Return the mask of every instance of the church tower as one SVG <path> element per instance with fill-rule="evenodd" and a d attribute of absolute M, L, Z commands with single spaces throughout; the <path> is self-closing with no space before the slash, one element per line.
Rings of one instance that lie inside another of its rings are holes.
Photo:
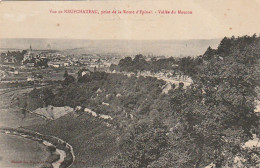
<path fill-rule="evenodd" d="M 32 48 L 30 43 L 30 51 L 32 51 Z"/>

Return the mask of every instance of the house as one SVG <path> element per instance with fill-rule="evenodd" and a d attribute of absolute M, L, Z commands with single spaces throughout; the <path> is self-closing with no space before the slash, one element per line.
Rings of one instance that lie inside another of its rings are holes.
<path fill-rule="evenodd" d="M 60 67 L 60 63 L 59 62 L 55 62 L 51 61 L 47 63 L 49 67 L 59 68 Z"/>
<path fill-rule="evenodd" d="M 24 55 L 23 62 L 27 60 L 31 60 L 33 58 L 34 54 L 32 52 L 32 48 L 30 43 L 30 48 L 28 49 L 26 54 Z"/>
<path fill-rule="evenodd" d="M 30 67 L 34 67 L 34 63 L 27 63 L 26 66 Z"/>
<path fill-rule="evenodd" d="M 70 63 L 68 62 L 64 62 L 63 65 L 66 66 L 70 66 Z"/>
<path fill-rule="evenodd" d="M 18 75 L 19 73 L 16 69 L 14 72 L 14 75 Z"/>
<path fill-rule="evenodd" d="M 30 82 L 34 81 L 35 80 L 34 77 L 30 76 L 28 78 L 27 76 L 27 81 Z"/>
<path fill-rule="evenodd" d="M 59 68 L 60 66 L 60 64 L 53 64 L 54 69 L 55 68 Z"/>
<path fill-rule="evenodd" d="M 25 62 L 27 60 L 31 60 L 34 56 L 34 54 L 29 51 L 30 52 L 28 52 L 24 55 L 23 62 Z"/>
<path fill-rule="evenodd" d="M 17 61 L 15 57 L 14 56 L 10 56 L 4 59 L 5 64 L 6 63 L 16 63 Z"/>
<path fill-rule="evenodd" d="M 84 75 L 92 73 L 89 69 L 83 69 L 79 72 L 81 76 L 85 76 Z"/>

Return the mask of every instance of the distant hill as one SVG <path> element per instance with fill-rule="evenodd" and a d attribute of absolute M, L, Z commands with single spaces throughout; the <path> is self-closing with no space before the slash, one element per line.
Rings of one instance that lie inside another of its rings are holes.
<path fill-rule="evenodd" d="M 3 49 L 9 48 L 16 49 L 28 49 L 31 43 L 32 49 L 43 50 L 47 49 L 58 50 L 62 50 L 69 54 L 101 54 L 112 53 L 124 56 L 125 55 L 134 55 L 139 54 L 161 56 L 172 56 L 176 57 L 183 56 L 195 56 L 203 54 L 208 47 L 216 48 L 221 40 L 219 39 L 213 39 L 205 40 L 201 39 L 195 40 L 158 40 L 154 41 L 144 40 L 91 40 L 69 39 L 0 39 L 0 48 Z"/>

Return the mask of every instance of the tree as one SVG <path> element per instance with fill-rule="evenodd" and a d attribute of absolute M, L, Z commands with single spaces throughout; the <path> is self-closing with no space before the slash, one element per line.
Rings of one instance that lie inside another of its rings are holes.
<path fill-rule="evenodd" d="M 148 64 L 143 55 L 142 54 L 138 54 L 138 56 L 137 54 L 133 60 L 133 62 L 134 70 L 136 70 L 143 71 L 147 69 Z"/>
<path fill-rule="evenodd" d="M 120 60 L 118 66 L 119 66 L 121 71 L 129 71 L 127 72 L 132 71 L 132 58 L 130 57 L 125 57 L 125 58 Z"/>
<path fill-rule="evenodd" d="M 118 65 L 124 67 L 124 66 L 128 66 L 131 65 L 132 61 L 132 58 L 130 57 L 125 57 L 125 58 L 120 60 Z"/>
<path fill-rule="evenodd" d="M 167 148 L 168 144 L 167 142 L 166 129 L 159 121 L 155 120 L 151 123 L 143 122 L 137 124 L 123 136 L 121 140 L 120 145 L 121 152 L 114 161 L 116 167 L 146 167 L 154 161 L 158 159 Z"/>
<path fill-rule="evenodd" d="M 64 78 L 68 77 L 68 71 L 66 69 L 63 76 Z"/>
<path fill-rule="evenodd" d="M 75 82 L 75 78 L 73 76 L 69 75 L 68 75 L 63 82 L 63 85 L 66 86 L 70 84 Z"/>
<path fill-rule="evenodd" d="M 203 55 L 202 57 L 204 60 L 208 60 L 212 59 L 213 56 L 215 56 L 216 52 L 217 51 L 213 49 L 209 46 L 206 51 Z"/>
<path fill-rule="evenodd" d="M 195 118 L 195 121 L 201 118 L 205 118 L 196 127 L 204 139 L 214 143 L 210 144 L 203 144 L 208 147 L 210 147 L 216 157 L 214 157 L 215 164 L 220 167 L 225 165 L 230 160 L 241 150 L 241 144 L 252 137 L 252 133 L 259 128 L 259 119 L 254 112 L 254 101 L 256 97 L 255 89 L 257 80 L 259 79 L 256 68 L 258 66 L 257 59 L 259 59 L 259 40 L 242 37 L 237 39 L 231 38 L 232 39 L 224 38 L 222 41 L 216 53 L 223 55 L 224 59 L 217 59 L 217 57 L 212 57 L 207 63 L 202 65 L 200 70 L 197 74 L 197 78 L 196 82 L 200 84 L 204 93 L 203 96 L 203 102 L 201 102 L 201 106 L 205 106 L 205 112 L 200 110 L 201 115 L 199 118 Z M 192 117 L 195 113 L 191 111 Z M 192 103 L 194 104 L 198 102 L 197 101 Z"/>
<path fill-rule="evenodd" d="M 45 107 L 51 104 L 52 100 L 53 100 L 54 96 L 53 92 L 48 88 L 43 88 L 42 92 L 40 96 L 41 96 L 44 103 Z"/>
<path fill-rule="evenodd" d="M 255 90 L 256 82 L 259 78 L 259 71 L 257 71 L 259 55 L 259 41 L 253 41 L 247 37 L 235 39 L 225 39 L 221 45 L 220 49 L 217 53 L 228 54 L 222 59 L 218 59 L 217 55 L 212 55 L 212 58 L 200 65 L 196 74 L 194 83 L 184 91 L 176 89 L 175 91 L 170 93 L 172 98 L 172 108 L 173 114 L 171 130 L 169 134 L 170 149 L 165 153 L 156 161 L 151 164 L 151 167 L 203 167 L 212 162 L 218 167 L 228 166 L 233 167 L 230 161 L 234 160 L 234 156 L 238 155 L 242 155 L 241 151 L 243 151 L 241 144 L 251 138 L 253 133 L 257 133 L 256 130 L 259 130 L 259 119 L 254 112 L 254 101 L 256 97 Z M 255 165 L 254 160 L 247 159 L 246 165 Z M 186 59 L 182 62 L 185 68 Z"/>

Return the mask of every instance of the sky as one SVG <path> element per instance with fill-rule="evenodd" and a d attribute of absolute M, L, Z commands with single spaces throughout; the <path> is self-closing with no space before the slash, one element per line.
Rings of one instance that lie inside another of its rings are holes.
<path fill-rule="evenodd" d="M 61 2 L 45 1 L 31 2 L 25 1 L 21 2 L 17 1 L 4 1 L 0 2 L 0 38 L 42 38 L 65 39 L 87 39 L 98 40 L 111 39 L 142 40 L 175 40 L 198 39 L 209 39 L 222 38 L 225 36 L 236 36 L 260 34 L 260 0 L 188 0 L 119 0 L 115 1 L 65 1 Z M 50 10 L 63 11 L 68 9 L 77 10 L 100 10 L 121 11 L 125 10 L 129 11 L 144 10 L 151 11 L 154 13 L 145 15 L 135 14 L 66 14 L 50 13 Z M 192 11 L 192 14 L 181 15 L 179 14 L 159 14 L 157 10 L 166 10 L 179 12 L 177 10 Z"/>

